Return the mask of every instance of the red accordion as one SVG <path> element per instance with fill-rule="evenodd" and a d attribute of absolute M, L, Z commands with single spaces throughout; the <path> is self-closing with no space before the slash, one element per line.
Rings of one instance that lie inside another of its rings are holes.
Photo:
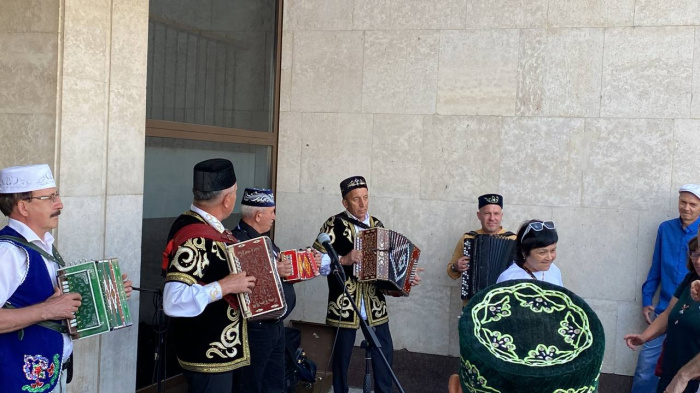
<path fill-rule="evenodd" d="M 355 240 L 355 249 L 361 251 L 362 255 L 361 262 L 354 265 L 354 274 L 361 281 L 373 281 L 377 287 L 385 293 L 392 296 L 409 296 L 412 285 L 412 281 L 415 276 L 421 251 L 402 234 L 383 228 L 371 228 L 358 233 Z"/>
<path fill-rule="evenodd" d="M 290 262 L 292 267 L 292 274 L 283 278 L 283 281 L 293 283 L 311 279 L 317 277 L 320 273 L 318 267 L 315 262 L 313 252 L 309 249 L 304 250 L 289 250 L 281 252 L 281 260 Z"/>
<path fill-rule="evenodd" d="M 227 259 L 231 273 L 238 273 L 242 271 L 256 278 L 256 283 L 250 294 L 244 293 L 235 294 L 239 304 L 243 317 L 251 321 L 278 319 L 284 315 L 287 308 L 281 281 L 277 268 L 271 240 L 264 236 L 227 246 Z"/>

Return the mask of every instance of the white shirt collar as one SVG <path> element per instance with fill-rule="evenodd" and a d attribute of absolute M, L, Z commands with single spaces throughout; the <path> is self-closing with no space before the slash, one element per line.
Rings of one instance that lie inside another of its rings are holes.
<path fill-rule="evenodd" d="M 346 213 L 352 218 L 365 224 L 369 226 L 370 217 L 369 213 L 366 213 L 364 220 L 356 217 L 348 211 L 346 209 Z"/>
<path fill-rule="evenodd" d="M 54 242 L 54 238 L 50 232 L 46 232 L 43 240 L 31 229 L 25 224 L 17 220 L 10 218 L 8 222 L 8 226 L 15 230 L 28 241 L 36 244 L 49 253 L 53 252 L 52 251 L 52 247 Z"/>
<path fill-rule="evenodd" d="M 217 218 L 192 204 L 190 207 L 190 209 L 201 216 L 208 224 L 214 228 L 220 233 L 224 232 L 225 228 L 221 222 Z"/>

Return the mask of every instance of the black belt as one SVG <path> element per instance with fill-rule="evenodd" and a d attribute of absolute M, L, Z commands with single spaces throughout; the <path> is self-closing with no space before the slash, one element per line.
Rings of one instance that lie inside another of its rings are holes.
<path fill-rule="evenodd" d="M 274 325 L 282 322 L 282 319 L 276 319 L 272 320 L 264 320 L 249 322 L 250 324 L 257 325 Z"/>

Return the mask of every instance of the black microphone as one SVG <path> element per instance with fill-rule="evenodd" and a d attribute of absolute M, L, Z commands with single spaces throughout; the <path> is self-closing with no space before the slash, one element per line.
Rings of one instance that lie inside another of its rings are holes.
<path fill-rule="evenodd" d="M 329 235 L 325 233 L 320 233 L 317 238 L 317 241 L 322 244 L 331 260 L 331 265 L 338 270 L 339 273 L 344 277 L 345 277 L 343 269 L 340 263 L 339 258 L 331 243 Z"/>

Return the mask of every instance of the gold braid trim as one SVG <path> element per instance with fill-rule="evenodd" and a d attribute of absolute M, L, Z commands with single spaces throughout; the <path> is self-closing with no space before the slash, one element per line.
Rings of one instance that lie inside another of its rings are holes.
<path fill-rule="evenodd" d="M 190 371 L 205 373 L 217 373 L 231 371 L 236 369 L 242 367 L 250 365 L 250 360 L 249 356 L 231 362 L 221 363 L 193 363 L 184 361 L 178 358 L 178 362 L 183 369 Z"/>
<path fill-rule="evenodd" d="M 192 285 L 197 283 L 197 281 L 191 276 L 183 273 L 171 272 L 166 275 L 166 282 L 174 281 L 181 282 L 182 282 L 188 285 Z"/>

